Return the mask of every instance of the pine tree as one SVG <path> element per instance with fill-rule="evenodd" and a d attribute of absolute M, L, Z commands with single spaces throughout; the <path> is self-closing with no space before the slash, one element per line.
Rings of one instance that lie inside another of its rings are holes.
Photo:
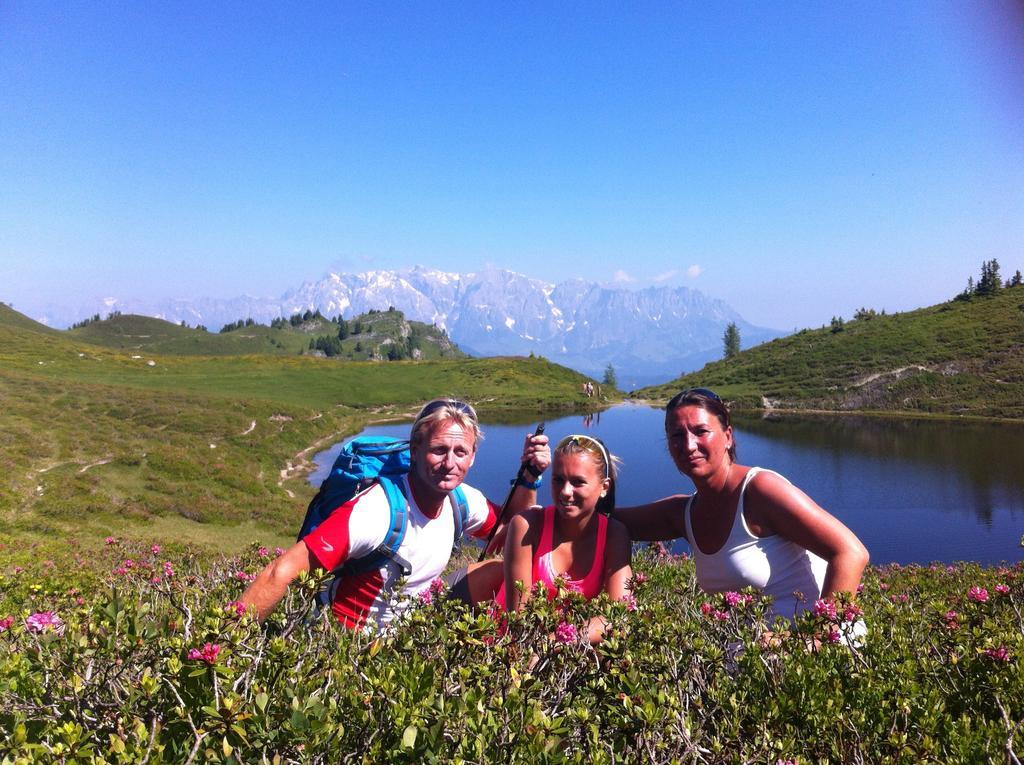
<path fill-rule="evenodd" d="M 996 259 L 982 262 L 982 273 L 975 289 L 975 294 L 982 296 L 987 296 L 996 293 L 1002 286 L 1002 281 L 999 272 L 999 265 Z"/>
<path fill-rule="evenodd" d="M 730 322 L 727 326 L 723 336 L 724 358 L 728 359 L 733 357 L 739 353 L 740 349 L 740 334 L 735 322 Z"/>
<path fill-rule="evenodd" d="M 613 365 L 609 363 L 604 371 L 603 384 L 617 389 L 617 379 L 615 370 Z"/>

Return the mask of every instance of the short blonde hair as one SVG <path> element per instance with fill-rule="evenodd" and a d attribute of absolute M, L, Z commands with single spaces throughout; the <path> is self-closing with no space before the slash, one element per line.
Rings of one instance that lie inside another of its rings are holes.
<path fill-rule="evenodd" d="M 410 443 L 414 446 L 418 446 L 422 441 L 425 435 L 439 422 L 453 422 L 474 435 L 474 452 L 484 436 L 478 422 L 477 414 L 471 405 L 467 403 L 454 398 L 437 398 L 424 405 L 414 421 L 410 436 Z"/>

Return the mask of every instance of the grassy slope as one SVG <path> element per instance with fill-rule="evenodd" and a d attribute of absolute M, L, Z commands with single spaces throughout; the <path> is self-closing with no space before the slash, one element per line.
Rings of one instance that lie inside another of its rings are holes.
<path fill-rule="evenodd" d="M 284 542 L 294 530 L 312 492 L 299 475 L 281 483 L 281 470 L 300 463 L 317 448 L 361 428 L 370 418 L 411 412 L 425 399 L 444 393 L 462 396 L 488 409 L 517 408 L 543 409 L 579 405 L 582 376 L 541 359 L 473 359 L 444 362 L 356 363 L 296 356 L 146 356 L 89 345 L 66 332 L 55 332 L 6 310 L 0 317 L 0 411 L 5 412 L 0 447 L 0 532 L 15 536 L 57 536 L 74 529 L 82 536 L 100 536 L 130 529 L 149 536 L 158 527 L 164 536 L 238 548 L 257 536 L 265 541 Z"/>
<path fill-rule="evenodd" d="M 853 409 L 1024 418 L 1024 288 L 1005 289 L 995 296 L 964 302 L 954 301 L 910 312 L 845 323 L 844 330 L 834 333 L 829 329 L 807 330 L 743 351 L 731 360 L 710 363 L 700 370 L 663 385 L 646 388 L 633 394 L 640 398 L 665 399 L 684 387 L 711 386 L 729 399 L 748 406 L 761 407 L 766 399 L 783 408 L 849 410 Z"/>
<path fill-rule="evenodd" d="M 296 355 L 308 349 L 310 340 L 322 335 L 336 335 L 339 327 L 327 320 L 317 319 L 301 325 L 278 328 L 257 324 L 228 332 L 210 332 L 178 325 L 156 318 L 129 314 L 114 316 L 67 331 L 67 336 L 86 343 L 107 348 L 132 351 L 135 355 L 154 354 L 222 356 L 263 354 L 278 355 Z M 382 346 L 400 341 L 415 327 L 421 339 L 423 359 L 458 358 L 465 356 L 437 328 L 417 322 L 410 322 L 398 311 L 382 311 L 355 317 L 348 324 L 359 321 L 366 331 L 345 339 L 342 344 L 346 357 L 367 360 Z M 359 352 L 354 351 L 358 342 L 364 348 Z"/>

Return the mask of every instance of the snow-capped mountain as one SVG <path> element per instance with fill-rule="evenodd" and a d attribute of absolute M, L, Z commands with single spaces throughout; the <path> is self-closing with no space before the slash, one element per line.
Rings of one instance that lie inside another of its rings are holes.
<path fill-rule="evenodd" d="M 622 388 L 664 381 L 721 356 L 723 331 L 729 322 L 737 323 L 745 348 L 784 333 L 751 325 L 727 304 L 685 287 L 655 287 L 639 290 L 607 287 L 577 279 L 556 285 L 502 269 L 486 269 L 469 275 L 416 267 L 408 270 L 375 271 L 353 274 L 331 273 L 318 281 L 305 283 L 276 299 L 245 297 L 229 299 L 174 300 L 147 306 L 138 301 L 109 299 L 72 317 L 47 316 L 40 319 L 59 326 L 98 312 L 104 314 L 112 310 L 156 316 L 177 323 L 202 324 L 215 331 L 227 323 L 250 317 L 261 323 L 316 308 L 325 315 L 350 317 L 370 309 L 399 308 L 408 318 L 441 326 L 465 352 L 475 355 L 525 355 L 532 352 L 599 378 L 608 364 L 613 364 Z"/>

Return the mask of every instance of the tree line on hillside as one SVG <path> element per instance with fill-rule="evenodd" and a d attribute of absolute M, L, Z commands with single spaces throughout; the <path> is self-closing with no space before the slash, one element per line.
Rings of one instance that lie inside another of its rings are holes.
<path fill-rule="evenodd" d="M 1016 270 L 1013 276 L 1004 283 L 1000 274 L 1000 266 L 996 259 L 982 262 L 980 278 L 975 282 L 974 278 L 969 276 L 966 288 L 954 298 L 960 301 L 968 301 L 975 297 L 984 297 L 993 295 L 1003 288 L 1013 288 L 1022 285 L 1022 275 L 1020 269 Z"/>
<path fill-rule="evenodd" d="M 994 295 L 1001 289 L 1019 287 L 1024 281 L 1020 269 L 1016 270 L 1013 276 L 1004 283 L 1001 276 L 998 260 L 994 259 L 982 263 L 980 277 L 976 282 L 973 277 L 969 277 L 966 289 L 954 297 L 959 301 L 968 301 L 974 298 Z M 740 334 L 736 322 L 729 322 L 723 335 L 723 359 L 731 359 L 740 352 Z M 860 307 L 854 313 L 852 321 L 867 321 L 879 316 L 886 316 L 886 310 L 877 311 L 871 308 Z M 843 331 L 846 324 L 842 316 L 832 316 L 829 327 L 833 334 Z"/>
<path fill-rule="evenodd" d="M 307 329 L 317 329 L 324 323 L 336 325 L 336 331 L 311 338 L 305 351 L 319 352 L 328 357 L 367 358 L 379 354 L 390 361 L 418 358 L 428 336 L 428 330 L 417 324 L 411 324 L 408 337 L 376 343 L 369 338 L 359 340 L 346 350 L 342 342 L 351 337 L 372 333 L 374 323 L 368 317 L 390 313 L 396 313 L 400 322 L 405 316 L 392 305 L 387 310 L 371 309 L 364 314 L 362 319 L 345 320 L 341 314 L 328 319 L 317 308 L 295 313 L 288 318 L 280 317 L 269 322 L 272 329 L 300 328 Z M 225 324 L 219 333 L 226 333 L 258 325 L 252 317 Z M 446 336 L 446 332 L 440 329 L 441 335 Z"/>
<path fill-rule="evenodd" d="M 347 352 L 341 342 L 354 335 L 361 335 L 371 330 L 371 327 L 356 320 L 349 324 L 342 319 L 338 323 L 338 332 L 333 335 L 322 335 L 310 340 L 309 350 L 322 352 L 326 357 L 346 356 L 350 358 L 359 358 L 364 354 L 372 355 L 379 350 L 388 361 L 394 361 L 417 358 L 422 350 L 424 341 L 429 334 L 420 324 L 410 324 L 408 337 L 403 338 L 394 338 L 384 349 L 385 343 L 373 344 L 369 338 L 365 344 L 361 339 Z M 371 311 L 367 313 L 381 313 Z"/>
<path fill-rule="evenodd" d="M 75 329 L 80 328 L 102 321 L 100 313 L 97 313 L 92 316 L 85 319 L 79 322 L 73 323 L 70 327 L 70 329 Z M 122 315 L 121 311 L 115 310 L 107 314 L 106 320 L 109 320 L 118 317 Z"/>

